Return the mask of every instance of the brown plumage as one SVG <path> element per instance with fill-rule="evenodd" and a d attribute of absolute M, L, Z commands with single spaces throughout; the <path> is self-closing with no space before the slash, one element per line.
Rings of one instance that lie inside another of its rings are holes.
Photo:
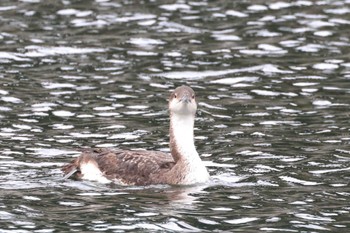
<path fill-rule="evenodd" d="M 84 151 L 81 156 L 75 159 L 72 163 L 65 165 L 62 169 L 65 174 L 69 174 L 72 170 L 77 170 L 70 178 L 81 180 L 82 175 L 79 169 L 80 165 L 86 163 L 91 162 L 98 166 L 104 176 L 111 181 L 115 181 L 118 183 L 133 185 L 147 185 L 157 183 L 169 183 L 164 175 L 161 175 L 172 169 L 175 163 L 172 157 L 168 154 L 156 151 L 143 151 L 139 150 L 137 151 L 114 149 L 94 149 L 92 150 Z"/>
<path fill-rule="evenodd" d="M 132 150 L 110 149 L 96 149 L 84 151 L 80 156 L 62 168 L 66 178 L 83 179 L 96 180 L 92 177 L 101 177 L 105 180 L 112 181 L 122 184 L 133 185 L 168 184 L 191 184 L 205 181 L 210 177 L 198 154 L 194 145 L 193 132 L 193 128 L 195 113 L 197 108 L 194 91 L 190 87 L 182 86 L 177 88 L 170 96 L 169 101 L 170 119 L 170 148 L 171 154 L 155 151 Z"/>

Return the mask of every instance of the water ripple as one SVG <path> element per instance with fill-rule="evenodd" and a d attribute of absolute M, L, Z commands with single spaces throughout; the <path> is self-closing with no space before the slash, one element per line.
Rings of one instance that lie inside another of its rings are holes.
<path fill-rule="evenodd" d="M 37 232 L 70 231 L 231 231 L 258 232 L 343 231 L 349 228 L 348 208 L 349 134 L 349 51 L 348 26 L 349 2 L 344 0 L 336 1 L 282 1 L 264 2 L 244 1 L 226 4 L 216 1 L 181 1 L 157 3 L 152 1 L 70 1 L 45 3 L 39 0 L 21 0 L 19 4 L 4 0 L 0 4 L 1 19 L 0 46 L 0 132 L 1 148 L 0 153 L 1 231 Z M 192 187 L 153 186 L 149 187 L 122 187 L 115 184 L 102 184 L 62 179 L 61 166 L 80 154 L 81 148 L 102 147 L 115 147 L 169 151 L 167 99 L 171 90 L 182 83 L 192 86 L 197 93 L 198 111 L 195 132 L 197 150 L 207 166 L 212 177 L 208 184 Z"/>

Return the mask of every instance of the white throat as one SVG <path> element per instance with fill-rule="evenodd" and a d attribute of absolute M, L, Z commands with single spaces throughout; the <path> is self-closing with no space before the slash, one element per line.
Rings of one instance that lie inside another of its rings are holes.
<path fill-rule="evenodd" d="M 199 156 L 194 145 L 194 116 L 188 115 L 179 115 L 175 114 L 171 116 L 171 125 L 173 132 L 174 139 L 176 143 L 177 147 L 179 151 L 182 156 L 182 159 L 189 160 L 193 157 Z"/>
<path fill-rule="evenodd" d="M 189 115 L 173 114 L 171 117 L 171 125 L 173 133 L 173 140 L 176 144 L 177 150 L 180 156 L 179 162 L 186 167 L 187 173 L 184 182 L 185 184 L 200 183 L 207 181 L 209 179 L 209 175 L 207 170 L 199 156 L 194 144 L 194 115 Z"/>

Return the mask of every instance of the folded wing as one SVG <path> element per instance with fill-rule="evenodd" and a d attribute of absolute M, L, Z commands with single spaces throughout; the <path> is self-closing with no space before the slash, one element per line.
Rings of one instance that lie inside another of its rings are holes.
<path fill-rule="evenodd" d="M 87 177 L 92 177 L 91 175 L 101 176 L 108 180 L 123 184 L 132 185 L 145 185 L 159 183 L 167 183 L 162 177 L 175 165 L 173 158 L 168 154 L 156 151 L 144 151 L 138 150 L 138 151 L 114 149 L 95 149 L 93 150 L 84 151 L 81 156 L 62 168 L 66 178 L 83 179 Z"/>

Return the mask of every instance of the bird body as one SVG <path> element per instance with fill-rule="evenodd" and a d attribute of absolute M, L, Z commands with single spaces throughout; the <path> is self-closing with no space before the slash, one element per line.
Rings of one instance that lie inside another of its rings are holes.
<path fill-rule="evenodd" d="M 194 120 L 197 107 L 194 91 L 189 86 L 182 86 L 177 88 L 170 96 L 169 100 L 170 122 L 170 154 L 157 151 L 132 150 L 112 149 L 100 149 L 86 150 L 76 159 L 62 168 L 67 178 L 71 177 L 77 179 L 93 180 L 105 183 L 110 182 L 126 185 L 144 185 L 159 184 L 188 185 L 198 183 L 203 183 L 209 179 L 209 174 L 197 152 L 194 143 Z"/>

